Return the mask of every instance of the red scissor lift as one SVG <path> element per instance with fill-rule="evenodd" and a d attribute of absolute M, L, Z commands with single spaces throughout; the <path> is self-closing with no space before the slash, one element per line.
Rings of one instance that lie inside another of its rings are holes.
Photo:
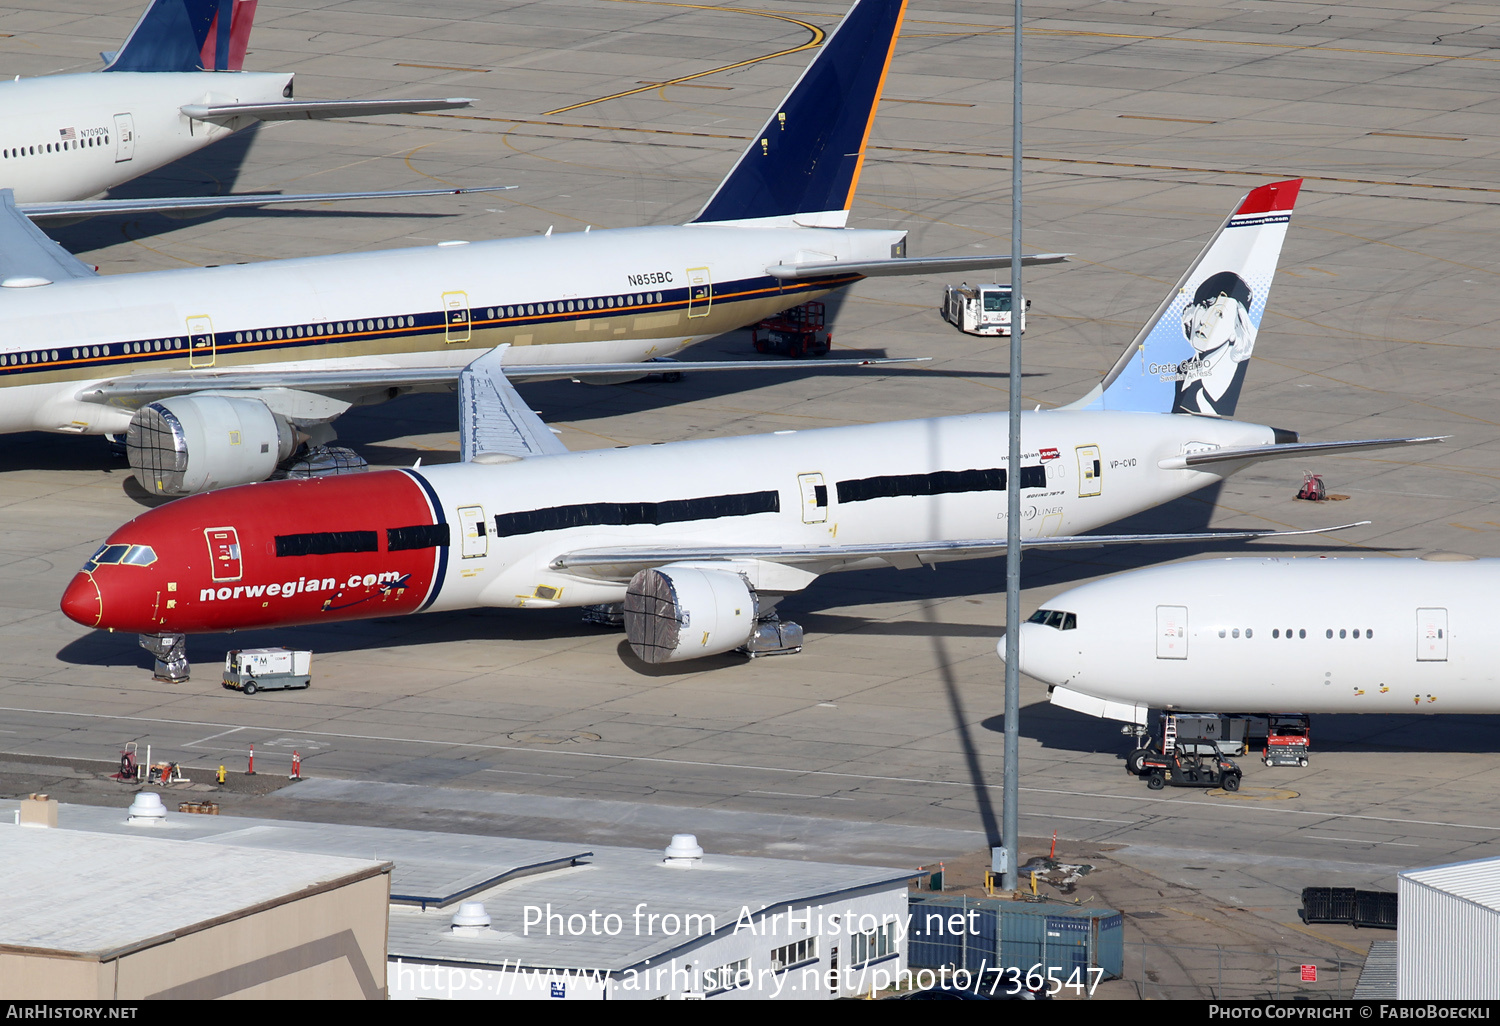
<path fill-rule="evenodd" d="M 819 357 L 828 353 L 831 347 L 831 333 L 825 331 L 825 307 L 822 302 L 812 301 L 787 310 L 776 316 L 763 320 L 752 326 L 752 341 L 758 353 L 784 353 L 792 358 Z"/>

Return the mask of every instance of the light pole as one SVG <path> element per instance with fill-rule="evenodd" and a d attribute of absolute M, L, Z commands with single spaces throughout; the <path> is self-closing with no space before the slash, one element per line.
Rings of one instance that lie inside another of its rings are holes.
<path fill-rule="evenodd" d="M 1019 669 L 1020 578 L 1021 562 L 1020 521 L 1021 397 L 1022 371 L 1021 326 L 1025 305 L 1022 289 L 1021 165 L 1022 161 L 1022 0 L 1014 0 L 1013 83 L 1011 320 L 1010 340 L 1007 487 L 1006 603 L 1003 801 L 1001 828 L 1005 857 L 1002 887 L 1013 892 L 1018 887 Z"/>

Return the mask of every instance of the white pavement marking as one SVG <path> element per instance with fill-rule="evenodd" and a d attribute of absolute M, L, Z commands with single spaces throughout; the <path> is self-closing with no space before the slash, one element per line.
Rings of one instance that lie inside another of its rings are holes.
<path fill-rule="evenodd" d="M 180 747 L 192 748 L 200 744 L 226 736 L 248 728 L 242 727 L 235 727 L 185 744 Z"/>
<path fill-rule="evenodd" d="M 751 790 L 745 793 L 777 796 L 794 797 L 818 800 L 831 800 L 854 801 L 855 799 L 846 797 L 823 795 L 818 795 L 758 790 Z"/>
<path fill-rule="evenodd" d="M 1384 842 L 1365 839 L 1346 838 L 1334 837 L 1322 835 L 1305 835 L 1307 838 L 1361 844 L 1369 844 L 1399 846 L 1410 847 L 1420 847 L 1420 845 L 1403 842 Z"/>

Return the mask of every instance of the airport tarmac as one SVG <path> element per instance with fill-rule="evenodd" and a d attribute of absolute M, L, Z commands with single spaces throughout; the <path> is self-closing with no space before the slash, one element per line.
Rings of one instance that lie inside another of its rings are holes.
<path fill-rule="evenodd" d="M 346 818 L 650 846 L 690 829 L 712 850 L 916 865 L 984 847 L 999 832 L 1001 764 L 1003 561 L 828 576 L 779 607 L 808 630 L 802 655 L 647 668 L 626 657 L 621 635 L 583 626 L 574 610 L 462 613 L 192 639 L 193 681 L 157 684 L 134 638 L 85 631 L 57 612 L 63 586 L 104 536 L 143 509 L 126 467 L 98 439 L 29 435 L 8 438 L 0 460 L 0 555 L 9 585 L 0 597 L 0 757 L 112 761 L 127 740 L 195 770 L 242 770 L 251 743 L 261 770 L 284 772 L 294 747 L 313 780 L 245 805 L 247 814 Z M 1306 177 L 1237 416 L 1322 439 L 1449 434 L 1443 445 L 1254 467 L 1218 489 L 1121 524 L 1122 529 L 1311 527 L 1369 519 L 1372 525 L 1267 551 L 1500 554 L 1498 349 L 1490 331 L 1500 266 L 1500 61 L 1485 7 L 1262 3 L 1251 7 L 1032 2 L 1027 8 L 1026 250 L 1074 252 L 1072 264 L 1027 272 L 1026 402 L 1050 407 L 1078 397 L 1108 368 L 1238 198 L 1256 183 Z M 131 184 L 126 194 L 517 184 L 515 192 L 179 221 L 157 217 L 90 221 L 55 233 L 64 245 L 111 273 L 689 219 L 808 60 L 799 48 L 836 24 L 844 4 L 775 2 L 718 9 L 636 0 L 495 4 L 353 0 L 330 7 L 261 5 L 246 68 L 296 71 L 299 99 L 464 94 L 479 101 L 467 112 L 266 127 Z M 1316 884 L 1393 890 L 1398 869 L 1493 855 L 1500 832 L 1500 756 L 1495 717 L 1316 717 L 1311 767 L 1270 770 L 1249 759 L 1241 793 L 1153 792 L 1124 772 L 1117 725 L 1048 707 L 1042 686 L 1023 682 L 1021 822 L 1030 856 L 1052 831 L 1270 923 L 1295 923 L 1300 888 Z M 555 382 L 522 390 L 571 447 L 584 448 L 999 409 L 1005 401 L 1006 342 L 961 335 L 937 315 L 942 278 L 868 280 L 853 288 L 834 329 L 837 352 L 934 357 L 921 369 L 784 378 L 767 373 L 602 387 Z M 850 225 L 909 228 L 911 256 L 1009 251 L 1009 13 L 994 4 L 913 0 L 875 126 Z M 108 13 L 0 3 L 0 71 L 28 75 L 89 69 L 128 32 L 140 0 L 111 0 Z M 339 433 L 377 465 L 456 460 L 456 404 L 450 396 L 418 396 L 345 415 Z M 274 644 L 315 650 L 312 690 L 245 697 L 217 685 L 224 650 Z M 1207 554 L 1160 548 L 1026 558 L 1026 612 L 1064 588 L 1124 568 Z M 1318 505 L 1293 500 L 1305 468 L 1349 499 Z M 756 358 L 742 332 L 685 354 Z"/>

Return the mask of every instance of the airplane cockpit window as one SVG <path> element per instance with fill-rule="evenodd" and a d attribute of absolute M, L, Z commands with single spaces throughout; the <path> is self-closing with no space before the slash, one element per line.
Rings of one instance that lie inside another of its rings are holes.
<path fill-rule="evenodd" d="M 148 566 L 156 561 L 156 555 L 152 547 L 140 545 L 105 544 L 91 556 L 84 566 L 84 572 L 91 572 L 101 565 L 121 565 Z"/>
<path fill-rule="evenodd" d="M 1060 630 L 1072 630 L 1077 628 L 1076 614 L 1058 610 L 1039 609 L 1029 618 L 1028 622 L 1040 624 Z"/>

